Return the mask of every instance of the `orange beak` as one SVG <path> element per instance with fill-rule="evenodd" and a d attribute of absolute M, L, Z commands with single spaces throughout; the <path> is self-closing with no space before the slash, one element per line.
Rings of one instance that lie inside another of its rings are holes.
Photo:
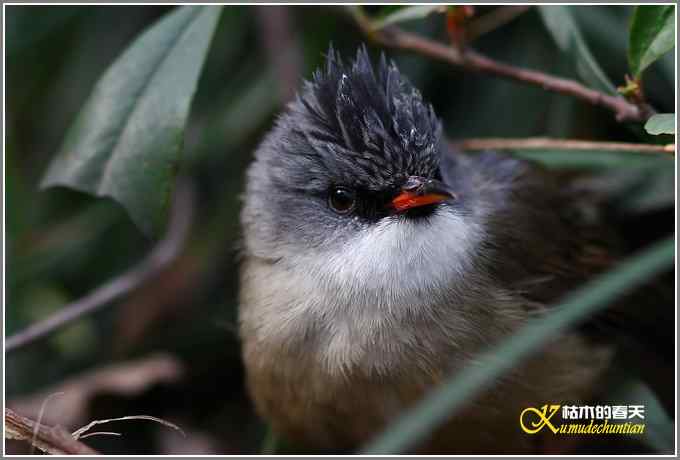
<path fill-rule="evenodd" d="M 415 176 L 411 176 L 402 187 L 401 191 L 391 202 L 394 209 L 398 212 L 402 212 L 417 207 L 433 204 L 440 203 L 451 198 L 455 198 L 455 194 L 442 182 L 432 179 L 427 179 Z"/>
<path fill-rule="evenodd" d="M 413 208 L 426 205 L 439 203 L 451 197 L 448 196 L 437 194 L 417 195 L 411 192 L 402 192 L 392 200 L 392 204 L 396 211 L 401 212 Z"/>

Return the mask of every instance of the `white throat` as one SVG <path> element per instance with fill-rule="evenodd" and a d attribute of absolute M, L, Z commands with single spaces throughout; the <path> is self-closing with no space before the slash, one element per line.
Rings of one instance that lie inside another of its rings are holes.
<path fill-rule="evenodd" d="M 432 361 L 421 356 L 450 356 L 442 348 L 468 350 L 479 335 L 473 310 L 487 307 L 466 302 L 468 290 L 479 293 L 479 268 L 475 266 L 475 250 L 483 236 L 482 224 L 471 224 L 448 207 L 442 206 L 425 222 L 393 216 L 364 230 L 338 248 L 331 250 L 312 250 L 289 256 L 275 264 L 246 271 L 244 278 L 249 308 L 244 309 L 242 317 L 248 327 L 252 327 L 261 341 L 276 342 L 282 350 L 299 350 L 307 356 L 314 355 L 326 372 L 343 374 L 350 368 L 362 368 L 368 373 L 386 373 L 409 353 L 419 353 L 422 359 L 413 360 L 414 365 L 430 366 Z"/>
<path fill-rule="evenodd" d="M 419 292 L 427 291 L 431 294 L 440 288 L 447 287 L 465 274 L 472 262 L 474 249 L 479 242 L 481 229 L 466 222 L 449 208 L 442 207 L 429 217 L 429 222 L 416 221 L 397 216 L 389 216 L 345 243 L 340 251 L 336 250 L 325 254 L 301 255 L 301 266 L 308 266 L 308 272 L 319 284 L 334 290 L 339 290 L 354 299 L 375 295 L 374 300 L 389 298 L 408 302 L 408 298 Z"/>

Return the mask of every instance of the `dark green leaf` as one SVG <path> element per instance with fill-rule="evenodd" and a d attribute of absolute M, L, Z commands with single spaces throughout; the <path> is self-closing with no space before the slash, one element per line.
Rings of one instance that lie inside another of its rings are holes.
<path fill-rule="evenodd" d="M 185 125 L 203 62 L 219 17 L 220 7 L 182 7 L 167 15 L 142 35 L 116 60 L 99 81 L 69 132 L 59 153 L 50 166 L 42 182 L 43 187 L 62 185 L 100 196 L 111 197 L 123 205 L 139 228 L 148 235 L 158 235 L 165 223 L 168 204 L 181 152 Z"/>
<path fill-rule="evenodd" d="M 674 236 L 654 245 L 626 261 L 617 268 L 601 276 L 582 288 L 574 292 L 558 305 L 551 309 L 551 313 L 531 321 L 515 334 L 475 360 L 476 364 L 461 371 L 430 393 L 418 404 L 405 414 L 374 441 L 361 450 L 367 454 L 397 454 L 409 449 L 425 438 L 451 415 L 452 411 L 470 400 L 472 396 L 533 351 L 544 344 L 562 330 L 606 307 L 609 303 L 670 267 L 674 266 L 675 254 Z"/>
<path fill-rule="evenodd" d="M 675 19 L 674 14 L 675 6 L 671 5 L 663 6 L 639 6 L 635 8 L 630 28 L 629 45 L 629 63 L 631 71 L 635 77 L 639 76 L 646 68 L 674 47 L 675 33 Z"/>
<path fill-rule="evenodd" d="M 595 89 L 612 94 L 616 94 L 615 87 L 604 73 L 591 53 L 568 7 L 559 5 L 544 5 L 537 7 L 544 23 L 560 50 L 569 56 L 580 78 Z"/>
<path fill-rule="evenodd" d="M 668 134 L 675 134 L 675 114 L 656 114 L 647 121 L 645 125 L 645 129 L 648 133 L 653 135 Z"/>
<path fill-rule="evenodd" d="M 381 29 L 387 26 L 399 23 L 423 18 L 436 11 L 441 11 L 446 8 L 446 6 L 434 4 L 426 5 L 402 7 L 382 18 L 375 20 L 372 25 L 375 30 Z"/>

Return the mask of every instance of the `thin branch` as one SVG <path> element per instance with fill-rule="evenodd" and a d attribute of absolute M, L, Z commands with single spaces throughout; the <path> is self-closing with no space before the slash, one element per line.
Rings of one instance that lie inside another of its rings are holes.
<path fill-rule="evenodd" d="M 38 433 L 38 428 L 42 423 L 43 417 L 48 403 L 53 397 L 61 396 L 65 393 L 61 392 L 57 392 L 49 395 L 42 401 L 33 435 L 33 436 L 30 442 L 31 446 L 31 450 L 30 454 L 33 455 L 33 450 L 37 444 L 35 443 Z"/>
<path fill-rule="evenodd" d="M 97 425 L 118 421 L 141 420 L 146 420 L 155 422 L 175 430 L 179 432 L 184 438 L 186 436 L 183 430 L 178 426 L 166 420 L 157 417 L 146 415 L 132 415 L 130 416 L 126 416 L 108 419 L 95 420 L 80 428 L 73 432 L 72 435 L 75 439 L 80 439 L 85 436 L 88 431 L 93 427 Z"/>
<path fill-rule="evenodd" d="M 74 321 L 94 312 L 133 290 L 163 270 L 176 258 L 183 246 L 188 234 L 193 215 L 193 191 L 189 182 L 179 181 L 178 187 L 166 235 L 154 248 L 148 256 L 140 263 L 118 277 L 99 287 L 84 297 L 72 303 L 68 304 L 52 315 L 7 338 L 5 342 L 5 351 L 10 352 L 43 338 Z"/>
<path fill-rule="evenodd" d="M 611 151 L 628 152 L 675 154 L 675 144 L 661 145 L 656 145 L 633 143 L 607 142 L 566 139 L 556 139 L 536 137 L 532 138 L 517 139 L 513 138 L 492 138 L 466 139 L 452 142 L 456 147 L 462 150 L 495 150 L 518 149 L 549 149 L 572 150 Z"/>
<path fill-rule="evenodd" d="M 118 437 L 122 436 L 122 434 L 117 432 L 108 432 L 102 431 L 100 432 L 93 432 L 85 434 L 79 437 L 79 439 L 84 439 L 90 437 L 106 435 L 107 436 L 118 436 Z"/>
<path fill-rule="evenodd" d="M 538 86 L 546 90 L 571 96 L 593 105 L 605 108 L 614 113 L 617 121 L 622 122 L 639 122 L 647 120 L 653 112 L 648 106 L 640 107 L 630 103 L 621 97 L 609 95 L 586 87 L 575 81 L 546 74 L 542 72 L 517 67 L 496 61 L 471 49 L 467 49 L 463 51 L 400 29 L 394 26 L 379 30 L 374 30 L 370 20 L 358 7 L 346 7 L 357 24 L 368 38 L 384 46 L 401 50 L 413 52 L 435 59 L 472 71 L 497 76 L 531 85 Z"/>
<path fill-rule="evenodd" d="M 302 52 L 299 38 L 295 30 L 294 19 L 289 9 L 284 6 L 257 6 L 255 10 L 259 33 L 270 66 L 277 75 L 281 102 L 285 104 L 294 98 L 301 77 L 302 57 Z"/>
<path fill-rule="evenodd" d="M 44 452 L 55 455 L 67 455 L 71 454 L 90 455 L 98 455 L 98 452 L 79 441 L 73 438 L 71 434 L 59 426 L 48 426 L 34 421 L 18 414 L 10 409 L 6 408 L 4 425 L 5 429 L 5 438 L 29 442 L 33 446 Z"/>

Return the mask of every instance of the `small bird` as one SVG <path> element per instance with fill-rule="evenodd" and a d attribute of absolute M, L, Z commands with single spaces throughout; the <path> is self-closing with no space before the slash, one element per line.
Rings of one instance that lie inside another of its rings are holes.
<path fill-rule="evenodd" d="M 376 435 L 441 381 L 475 362 L 476 356 L 546 310 L 563 295 L 609 265 L 615 240 L 559 177 L 530 162 L 493 152 L 469 155 L 456 151 L 443 139 L 441 122 L 417 90 L 383 54 L 376 69 L 362 46 L 353 61 L 346 64 L 331 47 L 323 70 L 317 70 L 262 142 L 249 169 L 242 213 L 243 247 L 239 319 L 248 387 L 260 415 L 272 424 L 273 430 L 294 444 L 327 451 L 353 450 Z M 584 402 L 593 395 L 612 358 L 612 346 L 585 338 L 579 331 L 567 331 L 480 394 L 432 436 L 420 452 L 447 453 L 536 453 L 538 437 L 521 432 L 517 419 L 522 409 L 552 402 Z"/>

